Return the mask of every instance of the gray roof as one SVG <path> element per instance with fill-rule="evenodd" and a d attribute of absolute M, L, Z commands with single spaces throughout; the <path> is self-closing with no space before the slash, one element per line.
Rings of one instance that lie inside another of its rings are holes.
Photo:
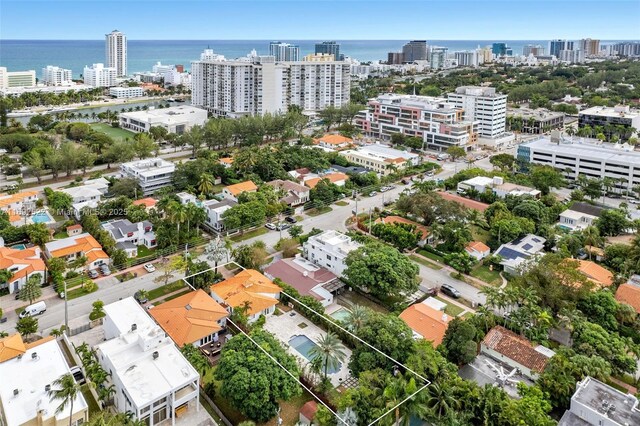
<path fill-rule="evenodd" d="M 601 207 L 586 203 L 582 202 L 574 202 L 569 209 L 570 210 L 586 214 L 593 216 L 599 217 L 605 209 Z"/>
<path fill-rule="evenodd" d="M 237 203 L 238 202 L 228 199 L 224 199 L 220 201 L 213 199 L 211 200 L 205 201 L 203 204 L 206 208 L 211 209 L 216 209 L 225 206 L 234 207 Z"/>
<path fill-rule="evenodd" d="M 117 248 L 125 250 L 130 249 L 135 249 L 136 247 L 136 245 L 134 243 L 130 242 L 120 242 L 116 244 L 116 246 Z"/>
<path fill-rule="evenodd" d="M 103 227 L 108 230 L 112 233 L 115 239 L 126 237 L 128 233 L 136 232 L 138 229 L 138 223 L 132 223 L 127 219 L 122 219 L 105 223 Z M 152 223 L 146 220 L 142 222 L 143 228 L 152 227 Z"/>
<path fill-rule="evenodd" d="M 591 408 L 599 413 L 603 416 L 621 425 L 640 425 L 640 410 L 638 410 L 638 400 L 632 395 L 623 393 L 612 387 L 590 377 L 586 377 L 583 381 L 578 383 L 576 390 L 572 398 L 572 400 Z"/>
<path fill-rule="evenodd" d="M 568 410 L 567 410 L 559 421 L 558 426 L 590 426 L 590 423 L 582 419 Z"/>

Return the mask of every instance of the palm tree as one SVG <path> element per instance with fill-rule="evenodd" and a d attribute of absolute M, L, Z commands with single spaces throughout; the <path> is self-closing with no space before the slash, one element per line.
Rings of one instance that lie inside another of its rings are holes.
<path fill-rule="evenodd" d="M 583 231 L 584 244 L 587 246 L 597 247 L 601 245 L 603 241 L 602 237 L 600 235 L 598 228 L 592 225 L 591 225 L 586 228 Z M 592 250 L 588 250 L 589 260 L 591 260 L 592 254 Z"/>
<path fill-rule="evenodd" d="M 169 219 L 175 223 L 177 227 L 177 245 L 180 241 L 180 224 L 184 222 L 187 218 L 187 214 L 183 205 L 176 201 L 171 201 L 167 207 Z"/>
<path fill-rule="evenodd" d="M 48 395 L 51 401 L 56 400 L 62 400 L 61 404 L 56 409 L 56 414 L 62 413 L 69 404 L 70 409 L 69 426 L 71 426 L 73 422 L 73 407 L 74 401 L 79 393 L 81 392 L 80 385 L 75 382 L 74 376 L 68 373 L 61 376 L 52 383 L 52 388 L 48 391 Z"/>
<path fill-rule="evenodd" d="M 112 384 L 110 385 L 101 387 L 98 392 L 100 400 L 105 404 L 103 405 L 108 405 L 112 399 L 112 398 L 116 392 L 115 386 Z"/>
<path fill-rule="evenodd" d="M 365 324 L 369 314 L 368 308 L 357 304 L 352 306 L 349 315 L 346 320 L 347 328 L 354 333 L 357 333 Z"/>
<path fill-rule="evenodd" d="M 198 185 L 198 190 L 199 190 L 201 194 L 208 195 L 212 193 L 214 189 L 214 180 L 212 175 L 208 173 L 203 173 L 200 177 L 200 179 Z"/>
<path fill-rule="evenodd" d="M 453 395 L 450 389 L 448 389 L 439 382 L 434 382 L 427 388 L 429 392 L 426 402 L 426 404 L 433 414 L 440 418 L 445 416 L 459 407 L 460 403 Z"/>
<path fill-rule="evenodd" d="M 42 287 L 41 289 L 42 274 L 37 273 L 30 276 L 25 284 L 19 292 L 19 296 L 20 300 L 27 301 L 31 304 L 37 299 L 42 296 Z"/>
<path fill-rule="evenodd" d="M 422 418 L 427 414 L 428 408 L 424 401 L 424 397 L 420 394 L 416 395 L 412 398 L 406 401 L 404 400 L 417 391 L 418 387 L 413 377 L 408 381 L 401 376 L 389 378 L 382 393 L 382 396 L 386 409 L 393 409 L 395 417 L 394 426 L 408 426 L 412 415 L 417 415 Z M 392 418 L 385 416 L 386 420 Z"/>
<path fill-rule="evenodd" d="M 337 369 L 346 357 L 345 349 L 346 349 L 336 334 L 329 332 L 327 334 L 319 338 L 316 343 L 316 346 L 312 347 L 309 352 L 312 358 L 312 362 L 318 359 L 317 361 L 323 370 L 325 381 L 327 377 L 329 369 Z"/>

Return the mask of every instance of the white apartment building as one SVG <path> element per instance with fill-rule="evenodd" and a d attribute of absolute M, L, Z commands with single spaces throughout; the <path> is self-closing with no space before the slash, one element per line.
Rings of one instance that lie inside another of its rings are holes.
<path fill-rule="evenodd" d="M 56 66 L 48 65 L 42 69 L 42 83 L 47 85 L 54 86 L 64 86 L 73 84 L 72 79 L 72 71 L 69 69 L 65 69 Z"/>
<path fill-rule="evenodd" d="M 385 176 L 394 172 L 397 170 L 420 164 L 422 158 L 418 155 L 405 151 L 398 150 L 382 144 L 365 145 L 354 150 L 348 150 L 339 152 L 339 154 L 351 162 L 370 170 Z"/>
<path fill-rule="evenodd" d="M 141 87 L 111 87 L 109 90 L 109 95 L 115 98 L 129 98 L 142 97 L 144 94 L 144 89 Z"/>
<path fill-rule="evenodd" d="M 506 127 L 506 116 L 507 96 L 496 93 L 496 88 L 473 86 L 457 87 L 454 93 L 449 93 L 447 97 L 449 103 L 464 110 L 464 119 L 471 121 L 476 121 L 478 124 L 478 133 L 481 138 L 496 138 L 505 133 Z"/>
<path fill-rule="evenodd" d="M 576 63 L 585 63 L 585 52 L 580 49 L 573 49 L 571 50 L 560 50 L 558 58 L 559 61 L 571 64 Z"/>
<path fill-rule="evenodd" d="M 576 389 L 571 399 L 569 411 L 567 409 L 557 426 L 627 426 L 640 424 L 640 405 L 638 399 L 634 396 L 616 389 L 587 375 L 582 381 L 577 383 Z"/>
<path fill-rule="evenodd" d="M 92 67 L 85 66 L 83 72 L 84 83 L 89 86 L 94 87 L 111 87 L 116 85 L 117 70 L 113 67 L 105 67 L 103 63 L 92 64 Z"/>
<path fill-rule="evenodd" d="M 346 235 L 333 230 L 328 230 L 320 234 L 310 237 L 307 242 L 303 244 L 303 256 L 308 260 L 316 264 L 329 270 L 339 277 L 342 276 L 346 268 L 345 260 L 349 252 L 357 249 L 362 246 Z"/>
<path fill-rule="evenodd" d="M 459 67 L 477 67 L 479 64 L 479 56 L 477 51 L 458 51 L 454 53 L 456 62 Z"/>
<path fill-rule="evenodd" d="M 214 115 L 234 117 L 246 115 L 262 115 L 266 113 L 285 113 L 291 105 L 299 106 L 306 111 L 316 111 L 331 106 L 340 107 L 350 101 L 350 67 L 348 63 L 339 61 L 325 62 L 277 62 L 273 56 L 253 56 L 239 60 L 227 60 L 223 56 L 214 54 L 212 50 L 208 49 L 201 56 L 201 60 L 192 62 L 192 105 L 205 108 Z"/>
<path fill-rule="evenodd" d="M 276 61 L 300 61 L 300 51 L 299 46 L 287 43 L 283 43 L 278 41 L 270 42 L 269 51 L 269 55 L 274 56 Z"/>
<path fill-rule="evenodd" d="M 120 127 L 126 129 L 136 132 L 148 132 L 152 126 L 164 127 L 169 133 L 181 134 L 197 125 L 201 126 L 205 124 L 207 120 L 207 111 L 203 109 L 187 105 L 182 105 L 175 107 L 120 113 L 119 118 Z"/>
<path fill-rule="evenodd" d="M 355 120 L 365 135 L 389 140 L 393 133 L 400 133 L 408 136 L 421 138 L 424 142 L 423 148 L 439 151 L 443 151 L 452 146 L 459 146 L 467 149 L 475 143 L 477 138 L 477 122 L 464 119 L 464 113 L 463 109 L 454 105 L 443 98 L 411 95 L 383 94 L 369 101 L 367 110 L 360 112 Z"/>
<path fill-rule="evenodd" d="M 34 87 L 36 84 L 36 75 L 35 70 L 23 71 L 14 71 L 12 72 L 8 71 L 6 67 L 0 67 L 0 89 L 4 89 L 24 87 Z"/>
<path fill-rule="evenodd" d="M 127 39 L 126 35 L 119 31 L 115 30 L 110 33 L 105 35 L 105 45 L 106 61 L 107 67 L 116 68 L 116 77 L 127 76 Z"/>
<path fill-rule="evenodd" d="M 162 423 L 175 425 L 177 417 L 191 410 L 199 410 L 199 375 L 165 332 L 131 296 L 105 306 L 104 331 L 107 341 L 95 346 L 99 363 L 110 375 L 110 380 L 115 387 L 114 404 L 117 411 L 122 413 L 131 412 L 134 418 L 150 426 Z"/>
<path fill-rule="evenodd" d="M 73 412 L 70 404 L 66 404 L 63 410 L 57 411 L 62 401 L 50 398 L 48 391 L 54 389 L 60 389 L 52 382 L 67 374 L 71 374 L 71 370 L 57 341 L 51 337 L 41 339 L 31 343 L 25 343 L 18 333 L 4 338 L 0 338 L 0 389 L 0 424 L 9 426 L 28 425 L 66 425 L 79 426 L 89 421 L 89 408 L 82 392 L 78 392 L 73 401 Z"/>
<path fill-rule="evenodd" d="M 175 164 L 160 158 L 149 159 L 141 160 L 121 164 L 121 177 L 131 178 L 136 180 L 141 188 L 144 196 L 151 194 L 163 187 L 171 185 L 172 181 L 172 177 L 175 170 Z"/>
<path fill-rule="evenodd" d="M 155 73 L 163 74 L 170 71 L 174 70 L 175 66 L 173 65 L 162 64 L 159 60 L 152 68 L 152 72 Z"/>
<path fill-rule="evenodd" d="M 585 109 L 579 112 L 579 127 L 589 126 L 593 128 L 597 126 L 601 126 L 606 128 L 607 125 L 618 125 L 627 128 L 634 128 L 636 133 L 640 127 L 640 110 L 636 109 L 632 109 L 627 105 L 618 105 L 614 107 L 608 107 L 598 106 Z M 620 139 L 625 140 L 632 134 L 629 131 L 629 135 L 622 135 Z"/>
<path fill-rule="evenodd" d="M 517 157 L 521 161 L 533 164 L 548 165 L 565 172 L 565 176 L 570 179 L 575 179 L 581 174 L 593 179 L 600 179 L 604 177 L 609 177 L 618 180 L 618 187 L 629 190 L 640 184 L 640 152 L 635 151 L 633 146 L 626 144 L 614 144 L 604 143 L 595 139 L 562 136 L 559 131 L 553 131 L 550 137 L 544 136 L 532 141 L 524 143 L 518 146 Z"/>

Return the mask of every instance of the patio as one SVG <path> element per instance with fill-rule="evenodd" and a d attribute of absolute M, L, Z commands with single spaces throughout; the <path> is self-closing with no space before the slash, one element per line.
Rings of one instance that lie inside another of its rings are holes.
<path fill-rule="evenodd" d="M 199 348 L 202 353 L 207 359 L 210 365 L 215 365 L 220 357 L 221 351 L 224 346 L 228 340 L 232 338 L 232 334 L 227 330 L 223 334 L 219 334 L 218 341 L 214 342 L 208 343 L 199 347 Z"/>
<path fill-rule="evenodd" d="M 301 353 L 289 344 L 290 340 L 297 336 L 305 336 L 315 343 L 318 339 L 327 333 L 295 310 L 292 310 L 287 313 L 280 315 L 272 315 L 267 318 L 263 329 L 273 334 L 282 342 L 289 352 L 297 357 L 302 365 L 307 365 L 310 361 Z M 340 368 L 337 372 L 328 375 L 333 385 L 337 387 L 344 384 L 350 377 L 350 373 L 348 369 L 348 365 L 351 354 L 351 350 L 345 347 L 344 352 L 347 355 Z"/>

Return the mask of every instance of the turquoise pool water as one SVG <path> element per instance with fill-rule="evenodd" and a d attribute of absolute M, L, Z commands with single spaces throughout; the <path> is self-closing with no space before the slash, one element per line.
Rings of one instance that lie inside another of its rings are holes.
<path fill-rule="evenodd" d="M 18 244 L 10 247 L 10 248 L 19 250 L 23 250 L 26 249 L 26 245 L 24 244 Z"/>
<path fill-rule="evenodd" d="M 47 212 L 41 211 L 42 212 L 38 212 L 31 216 L 31 220 L 35 223 L 45 223 L 49 222 L 53 220 L 49 214 Z"/>
<path fill-rule="evenodd" d="M 310 353 L 309 353 L 312 348 L 318 346 L 306 336 L 302 335 L 292 337 L 289 341 L 289 345 L 293 347 L 297 351 L 304 356 L 307 360 L 311 361 L 312 359 Z M 342 366 L 342 364 L 339 364 L 337 369 L 330 368 L 327 370 L 329 374 L 332 374 L 338 372 Z"/>
<path fill-rule="evenodd" d="M 339 309 L 331 313 L 330 316 L 339 321 L 345 322 L 350 316 L 350 312 L 347 308 L 341 307 Z"/>

